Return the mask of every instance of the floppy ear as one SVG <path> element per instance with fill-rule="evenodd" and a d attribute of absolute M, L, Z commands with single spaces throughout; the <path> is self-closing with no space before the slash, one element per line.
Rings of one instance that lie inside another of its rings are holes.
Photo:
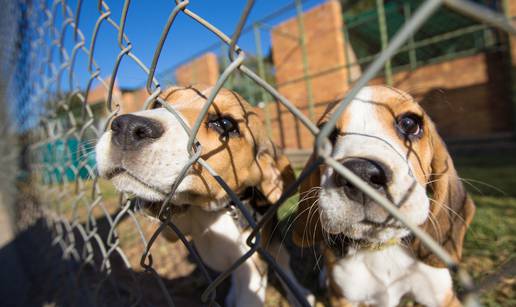
<path fill-rule="evenodd" d="M 430 207 L 430 216 L 422 226 L 423 229 L 447 251 L 455 261 L 461 260 L 464 237 L 467 229 L 473 218 L 475 211 L 475 206 L 472 200 L 466 192 L 464 187 L 460 181 L 451 158 L 442 139 L 439 137 L 433 123 L 429 123 L 431 132 L 430 135 L 434 153 L 431 165 L 431 169 L 430 184 L 427 188 L 432 199 Z M 415 254 L 422 261 L 429 265 L 436 267 L 445 267 L 444 263 L 425 246 L 422 243 L 419 239 L 414 239 L 411 246 Z"/>
<path fill-rule="evenodd" d="M 260 169 L 261 175 L 261 179 L 257 187 L 267 200 L 267 204 L 274 204 L 280 197 L 285 189 L 295 181 L 295 174 L 287 157 L 281 153 L 278 152 L 276 148 L 272 144 L 272 148 L 258 153 L 257 158 L 257 163 Z M 262 202 L 257 205 L 266 205 Z"/>
<path fill-rule="evenodd" d="M 299 196 L 300 200 L 297 210 L 293 218 L 293 242 L 300 247 L 305 247 L 312 246 L 323 240 L 323 235 L 316 203 L 320 189 L 316 189 L 321 186 L 321 171 L 319 166 L 301 183 Z M 306 164 L 305 168 L 315 161 L 316 157 L 314 152 Z"/>
<path fill-rule="evenodd" d="M 293 229 L 292 238 L 294 243 L 301 247 L 307 247 L 312 246 L 323 240 L 324 236 L 323 235 L 322 225 L 320 223 L 319 213 L 316 201 L 318 198 L 321 182 L 322 166 L 319 166 L 301 183 L 300 188 L 298 208 L 293 218 Z M 332 111 L 339 103 L 335 101 L 329 104 L 317 123 L 319 127 L 323 127 L 332 115 Z M 303 171 L 316 160 L 315 149 L 307 162 Z"/>

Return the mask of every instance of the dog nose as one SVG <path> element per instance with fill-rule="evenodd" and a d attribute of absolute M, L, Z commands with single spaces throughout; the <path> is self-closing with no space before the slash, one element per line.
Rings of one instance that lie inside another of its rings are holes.
<path fill-rule="evenodd" d="M 355 158 L 344 161 L 343 165 L 367 183 L 377 190 L 384 190 L 390 179 L 390 174 L 385 166 L 380 162 L 367 159 Z M 366 197 L 363 192 L 337 173 L 335 173 L 335 182 L 338 187 L 342 187 L 348 198 L 357 201 L 363 202 Z"/>
<path fill-rule="evenodd" d="M 112 136 L 112 141 L 124 150 L 134 150 L 138 148 L 143 144 L 153 141 L 160 137 L 163 133 L 163 128 L 160 123 L 155 120 L 140 116 L 129 114 L 125 114 L 115 118 L 111 124 Z"/>

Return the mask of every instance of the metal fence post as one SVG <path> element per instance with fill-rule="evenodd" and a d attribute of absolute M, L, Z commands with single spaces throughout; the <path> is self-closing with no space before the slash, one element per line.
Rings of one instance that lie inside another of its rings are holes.
<path fill-rule="evenodd" d="M 414 36 L 411 36 L 408 41 L 409 57 L 410 68 L 414 70 L 417 66 L 417 52 L 415 47 L 414 46 Z M 404 19 L 405 23 L 410 18 L 411 14 L 411 10 L 410 3 L 406 1 L 403 5 L 403 9 Z"/>
<path fill-rule="evenodd" d="M 376 0 L 376 5 L 378 17 L 378 21 L 381 39 L 381 43 L 382 51 L 386 49 L 389 40 L 388 35 L 388 30 L 386 20 L 384 4 L 384 0 Z M 384 69 L 386 83 L 391 86 L 393 82 L 392 79 L 392 71 L 391 58 L 385 62 Z"/>
<path fill-rule="evenodd" d="M 222 57 L 222 71 L 229 65 L 227 57 L 223 56 Z M 223 44 L 220 49 L 222 55 L 228 54 L 229 49 L 227 45 Z M 232 77 L 229 77 L 227 81 L 226 80 L 226 84 L 228 87 L 232 86 Z"/>
<path fill-rule="evenodd" d="M 305 80 L 306 87 L 307 93 L 307 101 L 308 105 L 309 117 L 312 121 L 315 121 L 315 117 L 313 95 L 313 91 L 312 87 L 311 78 L 309 75 L 309 65 L 308 54 L 306 46 L 306 40 L 304 27 L 302 1 L 300 0 L 295 0 L 296 11 L 296 15 L 298 30 L 299 42 L 301 50 L 302 55 L 303 69 L 303 76 Z"/>
<path fill-rule="evenodd" d="M 512 118 L 513 122 L 513 138 L 516 138 L 516 36 L 509 34 L 508 33 L 507 37 L 509 45 L 508 56 L 510 80 L 511 80 L 509 89 L 510 93 L 510 99 L 512 106 L 512 110 L 513 114 Z M 514 20 L 514 16 L 512 16 L 511 12 L 512 10 L 516 11 L 516 7 L 511 10 L 511 5 L 516 5 L 513 1 L 507 0 L 503 0 L 503 8 L 505 17 L 510 20 Z"/>
<path fill-rule="evenodd" d="M 257 23 L 253 23 L 253 29 L 255 41 L 256 52 L 256 56 L 258 68 L 258 73 L 260 77 L 264 80 L 266 80 L 266 76 L 265 69 L 264 60 L 261 41 L 261 24 Z M 272 137 L 272 128 L 270 114 L 268 106 L 270 102 L 270 97 L 263 88 L 260 88 L 260 95 L 262 102 L 264 105 L 263 111 L 264 109 L 266 127 L 269 137 Z"/>
<path fill-rule="evenodd" d="M 352 65 L 354 64 L 358 65 L 358 63 L 350 63 L 350 57 L 349 53 L 348 48 L 351 48 L 351 43 L 349 37 L 349 31 L 347 25 L 344 25 L 343 31 L 345 47 L 344 49 L 346 65 L 345 65 L 347 72 L 347 76 L 348 84 L 351 84 L 353 80 L 350 79 L 352 79 L 352 75 L 351 71 L 352 69 Z"/>

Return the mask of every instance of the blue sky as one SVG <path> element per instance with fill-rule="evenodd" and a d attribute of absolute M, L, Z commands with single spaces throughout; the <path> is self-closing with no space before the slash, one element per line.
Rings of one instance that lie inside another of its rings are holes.
<path fill-rule="evenodd" d="M 126 26 L 126 32 L 133 44 L 133 52 L 149 67 L 155 49 L 163 28 L 173 7 L 175 2 L 171 0 L 132 0 L 129 9 Z M 205 48 L 219 41 L 217 37 L 181 12 L 172 27 L 159 61 L 158 73 L 166 70 L 184 61 Z M 191 0 L 188 8 L 215 25 L 226 34 L 231 36 L 247 1 L 241 0 Z M 117 32 L 105 21 L 101 26 L 94 53 L 94 57 L 101 68 L 101 77 L 107 77 L 111 74 L 116 58 L 120 50 L 117 44 Z M 117 77 L 120 87 L 139 87 L 146 81 L 146 74 L 130 59 L 126 57 L 122 62 Z M 99 15 L 97 8 L 97 1 L 89 0 L 84 0 L 82 6 L 79 25 L 85 36 L 88 48 L 90 43 L 94 27 Z M 257 0 L 246 24 L 251 24 L 287 5 L 295 0 Z M 75 70 L 77 74 L 77 81 L 83 87 L 88 79 L 86 56 L 79 53 Z M 239 44 L 243 49 L 251 54 L 255 54 L 255 44 L 252 31 L 242 36 Z M 106 2 L 110 7 L 112 13 L 111 17 L 118 23 L 120 18 L 124 0 L 111 0 Z M 293 16 L 296 10 L 292 9 L 270 20 L 267 24 L 274 25 Z M 270 47 L 270 37 L 266 29 L 262 33 L 262 43 L 266 53 Z M 304 0 L 303 8 L 308 9 L 324 0 Z M 70 47 L 72 43 L 72 31 L 68 32 L 65 41 L 65 45 Z M 69 3 L 74 12 L 77 4 L 75 0 Z M 217 52 L 222 52 L 219 47 Z"/>

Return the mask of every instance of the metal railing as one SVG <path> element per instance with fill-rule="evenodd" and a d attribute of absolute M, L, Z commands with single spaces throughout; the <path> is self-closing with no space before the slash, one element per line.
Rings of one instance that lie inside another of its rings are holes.
<path fill-rule="evenodd" d="M 303 113 L 258 74 L 244 64 L 246 53 L 237 44 L 255 2 L 248 0 L 232 35 L 228 35 L 189 8 L 190 1 L 177 0 L 162 31 L 150 65 L 146 65 L 133 51 L 133 45 L 125 30 L 128 13 L 131 9 L 131 0 L 125 0 L 119 20 L 113 19 L 108 1 L 98 0 L 98 16 L 90 42 L 86 40 L 81 29 L 81 0 L 72 9 L 66 0 L 55 0 L 50 3 L 43 1 L 20 1 L 33 33 L 25 36 L 27 50 L 18 54 L 31 70 L 24 83 L 10 83 L 13 88 L 30 85 L 25 96 L 32 112 L 36 112 L 39 124 L 23 126 L 32 133 L 29 144 L 32 172 L 47 223 L 53 230 L 53 245 L 61 247 L 63 259 L 72 259 L 78 263 L 80 272 L 92 267 L 103 276 L 95 285 L 94 302 L 98 301 L 103 288 L 112 287 L 118 291 L 114 257 L 131 273 L 131 279 L 138 285 L 138 277 L 132 270 L 133 266 L 122 245 L 119 227 L 122 220 L 129 219 L 142 244 L 140 266 L 155 279 L 167 304 L 174 307 L 174 299 L 154 264 L 152 254 L 156 248 L 155 244 L 165 228 L 177 234 L 199 270 L 206 286 L 199 295 L 203 303 L 215 306 L 216 290 L 232 272 L 257 252 L 276 273 L 301 305 L 308 305 L 299 290 L 260 243 L 260 230 L 275 214 L 281 204 L 294 194 L 301 182 L 323 162 L 360 189 L 402 223 L 450 268 L 466 291 L 463 302 L 469 306 L 479 305 L 470 276 L 455 263 L 445 250 L 420 228 L 407 220 L 392 202 L 381 195 L 331 156 L 331 146 L 328 140 L 337 120 L 361 88 L 382 70 L 386 62 L 393 57 L 436 10 L 443 5 L 514 35 L 516 28 L 506 17 L 471 2 L 459 0 L 426 0 L 413 14 L 358 79 L 327 123 L 320 129 Z M 44 152 L 50 151 L 53 156 L 70 157 L 74 154 L 87 157 L 91 154 L 88 146 L 105 131 L 95 126 L 96 119 L 87 100 L 94 82 L 100 82 L 109 92 L 106 105 L 110 118 L 116 117 L 119 107 L 112 95 L 121 62 L 132 61 L 147 75 L 146 89 L 149 95 L 145 104 L 145 109 L 150 103 L 157 102 L 181 119 L 160 95 L 164 91 L 156 75 L 165 42 L 174 28 L 174 23 L 179 13 L 191 19 L 216 36 L 228 47 L 228 64 L 210 93 L 193 126 L 182 123 L 189 137 L 188 146 L 190 157 L 162 205 L 159 215 L 160 223 L 150 236 L 146 235 L 130 200 L 120 195 L 116 212 L 112 212 L 104 194 L 106 190 L 99 181 L 93 167 L 84 159 L 74 166 L 71 159 L 44 160 Z M 200 155 L 203 146 L 195 139 L 201 123 L 218 93 L 231 75 L 237 71 L 244 75 L 289 110 L 316 138 L 314 149 L 318 158 L 301 173 L 293 185 L 287 188 L 275 205 L 271 207 L 258 222 L 236 194 Z M 212 277 L 192 245 L 178 227 L 170 221 L 170 199 L 189 169 L 196 162 L 207 170 L 226 192 L 237 210 L 241 212 L 253 231 L 247 239 L 250 250 L 226 271 Z M 101 68 L 96 61 L 96 47 L 103 42 L 98 39 L 100 32 L 107 27 L 116 30 L 119 51 L 109 81 L 101 78 Z M 75 68 L 79 58 L 85 58 L 89 75 L 85 84 L 78 84 Z M 129 290 L 128 303 L 135 305 L 142 304 L 143 292 Z M 79 141 L 77 153 L 68 146 L 53 146 L 58 140 L 65 143 L 71 138 Z M 106 238 L 101 235 L 101 218 L 108 230 Z M 52 184 L 41 182 L 42 174 L 49 174 Z M 73 42 L 64 42 L 69 30 Z M 67 172 L 72 172 L 71 182 L 64 178 Z M 86 178 L 79 176 L 80 171 L 87 172 Z"/>

